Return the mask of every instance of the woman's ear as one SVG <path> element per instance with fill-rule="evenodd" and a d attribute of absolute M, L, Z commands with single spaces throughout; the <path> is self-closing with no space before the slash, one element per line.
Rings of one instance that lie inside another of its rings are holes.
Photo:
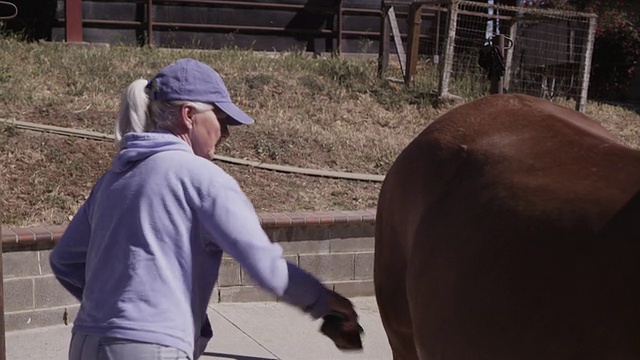
<path fill-rule="evenodd" d="M 193 127 L 194 116 L 196 112 L 194 108 L 188 105 L 184 104 L 180 109 L 180 126 L 185 129 L 190 131 Z"/>

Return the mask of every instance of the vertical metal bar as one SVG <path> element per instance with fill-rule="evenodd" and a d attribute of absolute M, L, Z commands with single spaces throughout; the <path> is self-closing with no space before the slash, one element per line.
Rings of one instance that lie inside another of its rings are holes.
<path fill-rule="evenodd" d="M 422 4 L 412 3 L 409 8 L 408 20 L 408 37 L 407 44 L 408 42 L 407 60 L 405 76 L 405 83 L 408 84 L 412 82 L 415 76 L 417 66 L 419 47 L 419 39 L 421 27 L 421 20 Z"/>
<path fill-rule="evenodd" d="M 147 46 L 151 47 L 153 44 L 152 36 L 153 28 L 153 0 L 148 0 L 147 3 Z"/>
<path fill-rule="evenodd" d="M 342 54 L 342 46 L 343 26 L 343 18 L 342 14 L 343 10 L 342 9 L 343 5 L 343 1 L 342 0 L 338 0 L 338 50 L 338 54 Z"/>
<path fill-rule="evenodd" d="M 449 85 L 452 68 L 454 54 L 457 25 L 458 4 L 458 0 L 452 0 L 449 4 L 447 23 L 447 33 L 445 43 L 445 47 L 441 64 L 441 71 L 438 95 L 440 97 L 446 97 L 449 93 Z"/>
<path fill-rule="evenodd" d="M 491 83 L 490 92 L 492 94 L 502 94 L 504 86 L 503 80 L 504 76 L 495 76 L 491 79 Z M 502 58 L 504 58 L 504 42 L 505 38 L 503 34 L 498 34 L 492 38 L 492 42 L 494 46 L 497 46 L 499 52 Z"/>
<path fill-rule="evenodd" d="M 580 65 L 580 71 L 582 78 L 579 97 L 576 103 L 576 110 L 583 113 L 586 111 L 586 107 L 590 77 L 591 65 L 594 46 L 596 28 L 597 24 L 597 16 L 589 17 L 589 24 L 587 42 L 584 55 Z"/>
<path fill-rule="evenodd" d="M 82 23 L 82 0 L 65 0 L 65 42 L 83 42 Z"/>
<path fill-rule="evenodd" d="M 385 5 L 384 0 L 381 2 L 380 27 L 379 49 L 378 60 L 378 74 L 381 78 L 386 71 L 388 66 L 389 60 L 390 34 L 390 28 L 389 24 L 388 15 L 389 7 Z"/>
<path fill-rule="evenodd" d="M 440 33 L 441 21 L 442 13 L 439 9 L 436 12 L 436 31 L 435 38 L 434 59 L 434 63 L 438 64 L 440 55 L 439 52 L 439 47 L 440 43 L 439 42 Z"/>

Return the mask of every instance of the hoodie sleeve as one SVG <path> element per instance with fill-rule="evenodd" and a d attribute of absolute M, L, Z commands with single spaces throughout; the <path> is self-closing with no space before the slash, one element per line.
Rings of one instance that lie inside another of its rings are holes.
<path fill-rule="evenodd" d="M 50 264 L 53 273 L 62 286 L 72 294 L 78 301 L 82 301 L 82 296 L 85 283 L 85 271 L 87 250 L 91 232 L 87 210 L 87 202 L 80 207 L 80 208 L 68 226 L 59 241 L 54 247 L 50 255 Z"/>
<path fill-rule="evenodd" d="M 282 248 L 277 244 L 272 243 L 262 228 L 254 208 L 235 180 L 231 180 L 223 184 L 218 183 L 214 192 L 203 198 L 199 211 L 198 217 L 203 227 L 219 247 L 235 259 L 262 288 L 273 293 L 286 302 L 308 313 L 314 318 L 322 317 L 329 312 L 326 289 L 315 277 L 297 266 L 286 261 L 282 256 Z"/>

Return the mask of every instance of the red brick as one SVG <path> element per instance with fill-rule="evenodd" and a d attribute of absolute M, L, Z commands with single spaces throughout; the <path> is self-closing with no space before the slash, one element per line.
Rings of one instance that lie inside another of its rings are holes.
<path fill-rule="evenodd" d="M 31 244 L 35 242 L 35 235 L 32 231 L 27 228 L 13 228 L 12 230 L 15 232 L 18 238 L 17 241 L 19 243 L 24 243 Z"/>
<path fill-rule="evenodd" d="M 290 217 L 283 213 L 275 213 L 273 214 L 276 223 L 275 226 L 289 226 L 293 223 L 292 222 Z"/>
<path fill-rule="evenodd" d="M 333 212 L 316 212 L 315 215 L 320 219 L 320 223 L 323 224 L 332 224 L 335 222 L 335 218 Z"/>
<path fill-rule="evenodd" d="M 344 223 L 348 222 L 349 216 L 348 218 L 348 214 L 344 213 L 337 212 L 333 214 L 334 222 L 335 223 Z"/>
<path fill-rule="evenodd" d="M 292 226 L 296 226 L 305 225 L 306 223 L 306 218 L 302 214 L 294 212 L 286 212 L 288 213 L 284 213 L 291 219 L 291 224 Z"/>
<path fill-rule="evenodd" d="M 38 241 L 52 241 L 53 239 L 53 234 L 48 228 L 41 226 L 37 226 L 39 227 L 30 227 L 29 230 L 32 231 L 35 235 L 35 240 Z"/>
<path fill-rule="evenodd" d="M 260 219 L 260 222 L 263 227 L 272 227 L 276 225 L 277 223 L 276 219 L 274 215 L 270 213 L 259 213 L 258 215 Z"/>
<path fill-rule="evenodd" d="M 317 225 L 321 224 L 321 218 L 314 213 L 303 213 L 303 215 L 305 218 L 305 223 L 309 225 Z"/>
<path fill-rule="evenodd" d="M 7 228 L 3 228 L 1 229 L 2 237 L 2 243 L 14 243 L 18 241 L 18 237 L 16 233 L 12 230 Z"/>
<path fill-rule="evenodd" d="M 54 239 L 54 241 L 56 241 L 57 242 L 63 234 L 66 229 L 66 226 L 54 225 L 47 227 L 50 232 L 51 232 Z"/>

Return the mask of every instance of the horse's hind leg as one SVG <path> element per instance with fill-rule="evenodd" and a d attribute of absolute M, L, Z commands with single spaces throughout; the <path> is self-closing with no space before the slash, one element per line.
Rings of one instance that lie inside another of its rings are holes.
<path fill-rule="evenodd" d="M 385 229 L 382 225 L 382 218 L 378 216 L 376 227 L 375 258 L 374 263 L 374 274 L 375 292 L 380 314 L 393 354 L 393 360 L 418 360 L 414 339 L 406 289 L 406 269 L 407 265 L 401 250 L 402 246 L 397 246 L 401 239 L 389 229 Z"/>

